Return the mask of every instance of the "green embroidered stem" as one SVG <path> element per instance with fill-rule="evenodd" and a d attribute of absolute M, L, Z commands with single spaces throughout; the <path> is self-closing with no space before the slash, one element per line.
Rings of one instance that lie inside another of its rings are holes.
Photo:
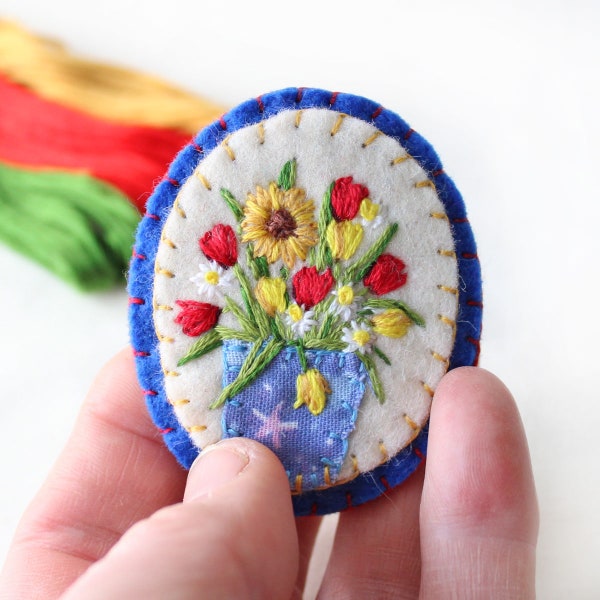
<path fill-rule="evenodd" d="M 373 345 L 373 351 L 385 364 L 390 365 L 391 365 L 391 361 L 388 356 L 377 347 Z"/>
<path fill-rule="evenodd" d="M 308 366 L 306 356 L 303 343 L 301 339 L 297 339 L 295 344 L 297 349 L 299 361 L 303 372 L 307 372 Z"/>
<path fill-rule="evenodd" d="M 366 277 L 372 265 L 384 251 L 387 246 L 399 228 L 397 223 L 393 223 L 387 227 L 385 231 L 381 235 L 361 258 L 348 268 L 346 275 L 347 280 L 354 283 L 360 281 Z"/>
<path fill-rule="evenodd" d="M 285 163 L 280 172 L 278 179 L 278 186 L 282 189 L 286 191 L 294 187 L 296 178 L 297 166 L 296 160 L 293 159 Z"/>
<path fill-rule="evenodd" d="M 182 358 L 178 361 L 177 365 L 182 366 L 191 360 L 199 358 L 222 345 L 222 339 L 216 328 L 211 330 L 199 338 Z"/>
<path fill-rule="evenodd" d="M 237 221 L 241 222 L 245 216 L 242 207 L 230 191 L 222 187 L 220 191 L 221 196 L 234 215 Z"/>
<path fill-rule="evenodd" d="M 280 320 L 277 315 L 276 316 L 269 318 L 270 329 L 274 337 L 279 340 L 286 340 L 285 328 L 284 324 Z"/>
<path fill-rule="evenodd" d="M 378 375 L 376 367 L 373 360 L 369 355 L 358 353 L 356 353 L 357 357 L 361 360 L 369 376 L 373 390 L 378 401 L 382 404 L 385 402 L 385 394 L 382 383 Z"/>
<path fill-rule="evenodd" d="M 369 299 L 365 304 L 365 308 L 382 309 L 400 309 L 417 325 L 421 327 L 425 327 L 425 320 L 415 311 L 406 306 L 406 304 L 398 300 L 378 298 Z"/>
<path fill-rule="evenodd" d="M 285 346 L 285 342 L 271 338 L 261 353 L 260 350 L 263 340 L 256 342 L 242 365 L 237 377 L 232 383 L 225 387 L 220 395 L 215 402 L 210 405 L 210 409 L 220 408 L 227 400 L 240 392 L 257 378 L 260 374 L 272 361 Z"/>
<path fill-rule="evenodd" d="M 319 239 L 319 244 L 314 257 L 314 263 L 319 272 L 333 264 L 333 260 L 329 246 L 327 242 L 326 235 L 327 228 L 333 217 L 331 203 L 331 194 L 335 183 L 332 183 L 324 195 L 319 215 L 318 227 Z"/>

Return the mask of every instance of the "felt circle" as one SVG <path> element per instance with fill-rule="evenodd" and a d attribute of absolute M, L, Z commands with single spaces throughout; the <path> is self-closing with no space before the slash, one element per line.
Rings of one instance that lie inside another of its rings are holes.
<path fill-rule="evenodd" d="M 434 388 L 448 368 L 476 363 L 481 316 L 481 286 L 476 250 L 461 198 L 430 146 L 395 114 L 363 98 L 322 91 L 289 89 L 269 94 L 239 106 L 202 132 L 180 153 L 148 202 L 146 214 L 139 227 L 129 281 L 131 330 L 139 377 L 154 420 L 179 462 L 188 468 L 201 447 L 233 435 L 250 435 L 271 446 L 287 468 L 296 514 L 323 514 L 361 503 L 400 483 L 417 467 L 425 452 L 429 407 Z M 310 307 L 311 294 L 299 288 L 309 285 L 310 289 L 324 288 L 326 296 Z M 261 331 L 259 313 L 271 329 Z M 327 318 L 335 333 L 325 334 Z M 302 331 L 293 324 L 306 320 Z M 311 268 L 316 279 L 304 277 Z"/>

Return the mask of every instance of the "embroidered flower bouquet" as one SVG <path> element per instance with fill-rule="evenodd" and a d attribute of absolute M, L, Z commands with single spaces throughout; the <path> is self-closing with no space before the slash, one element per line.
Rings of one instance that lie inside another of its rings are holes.
<path fill-rule="evenodd" d="M 225 188 L 220 195 L 239 223 L 237 233 L 230 225 L 218 224 L 201 236 L 198 247 L 208 261 L 201 263 L 199 273 L 193 277 L 200 299 L 178 300 L 180 310 L 175 319 L 186 335 L 198 338 L 179 361 L 179 367 L 223 346 L 224 358 L 223 387 L 220 397 L 211 399 L 211 409 L 223 407 L 223 436 L 249 435 L 271 446 L 281 457 L 294 490 L 315 489 L 334 481 L 347 451 L 347 438 L 354 428 L 359 404 L 369 383 L 377 400 L 386 401 L 378 370 L 391 367 L 391 362 L 376 344 L 379 336 L 402 339 L 413 325 L 424 326 L 423 319 L 405 303 L 387 296 L 407 283 L 407 267 L 401 259 L 385 251 L 398 229 L 397 223 L 384 223 L 382 199 L 369 197 L 369 188 L 347 176 L 330 183 L 317 213 L 314 201 L 296 183 L 297 161 L 291 160 L 282 167 L 277 181 L 248 193 L 243 203 Z M 378 232 L 369 245 L 363 242 L 366 227 Z M 235 327 L 218 322 L 225 312 L 234 316 Z"/>

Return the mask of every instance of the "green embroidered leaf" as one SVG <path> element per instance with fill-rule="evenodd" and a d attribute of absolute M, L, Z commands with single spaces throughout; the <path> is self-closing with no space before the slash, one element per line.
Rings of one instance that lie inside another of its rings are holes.
<path fill-rule="evenodd" d="M 222 345 L 222 339 L 216 328 L 211 330 L 199 338 L 192 346 L 186 354 L 178 361 L 177 365 L 182 366 L 190 361 L 201 357 Z"/>
<path fill-rule="evenodd" d="M 228 206 L 234 215 L 237 221 L 240 222 L 243 220 L 244 216 L 243 208 L 242 207 L 230 191 L 222 187 L 220 191 L 221 196 Z"/>
<path fill-rule="evenodd" d="M 254 245 L 251 243 L 247 243 L 246 250 L 246 261 L 252 272 L 252 274 L 257 281 L 261 277 L 269 277 L 270 273 L 268 263 L 265 257 L 255 257 L 254 252 Z"/>
<path fill-rule="evenodd" d="M 346 349 L 346 343 L 340 340 L 337 340 L 332 337 L 328 337 L 330 338 L 320 339 L 320 338 L 308 340 L 304 339 L 304 347 L 308 349 L 324 350 L 333 351 L 340 351 Z"/>
<path fill-rule="evenodd" d="M 333 264 L 333 260 L 329 246 L 327 242 L 326 235 L 327 228 L 333 217 L 331 202 L 331 194 L 335 183 L 332 183 L 324 195 L 319 214 L 318 226 L 319 240 L 318 250 L 316 250 L 314 258 L 314 264 L 320 272 Z"/>
<path fill-rule="evenodd" d="M 219 325 L 218 324 L 215 328 L 217 332 L 220 336 L 222 340 L 232 339 L 236 339 L 248 342 L 252 342 L 256 340 L 256 335 L 243 331 L 235 330 L 235 329 Z"/>
<path fill-rule="evenodd" d="M 295 159 L 293 159 L 287 162 L 286 162 L 281 171 L 278 178 L 278 186 L 282 189 L 286 191 L 290 189 L 295 185 L 297 165 Z"/>
<path fill-rule="evenodd" d="M 246 358 L 236 378 L 232 383 L 225 387 L 220 395 L 215 402 L 210 405 L 211 409 L 219 408 L 230 398 L 234 396 L 240 392 L 255 380 L 285 346 L 285 342 L 271 338 L 262 351 L 260 351 L 264 340 L 257 341 Z"/>
<path fill-rule="evenodd" d="M 225 298 L 226 306 L 224 310 L 226 312 L 231 312 L 237 319 L 244 332 L 254 337 L 251 339 L 256 339 L 260 333 L 258 329 L 251 319 L 246 314 L 240 306 L 234 301 L 230 297 L 226 296 Z"/>
<path fill-rule="evenodd" d="M 378 375 L 376 367 L 372 358 L 366 354 L 356 353 L 357 357 L 362 361 L 369 376 L 373 390 L 378 401 L 382 404 L 385 402 L 385 394 L 382 383 Z"/>
<path fill-rule="evenodd" d="M 374 346 L 372 347 L 373 351 L 382 361 L 388 365 L 391 365 L 391 361 L 387 355 L 381 351 L 378 347 Z"/>
<path fill-rule="evenodd" d="M 263 256 L 254 258 L 254 262 L 256 263 L 258 270 L 260 276 L 269 277 L 270 273 L 268 264 L 267 259 Z"/>
<path fill-rule="evenodd" d="M 347 280 L 355 283 L 364 279 L 372 265 L 385 250 L 387 246 L 399 228 L 397 223 L 392 223 L 386 229 L 361 258 L 348 268 L 346 275 Z"/>
<path fill-rule="evenodd" d="M 369 299 L 365 304 L 365 308 L 382 309 L 400 309 L 417 325 L 421 327 L 425 326 L 425 319 L 415 311 L 411 309 L 404 303 L 398 300 L 378 298 Z"/>
<path fill-rule="evenodd" d="M 268 317 L 253 295 L 249 280 L 240 265 L 237 263 L 233 266 L 233 270 L 240 284 L 240 292 L 250 319 L 256 326 L 260 333 L 261 337 L 265 338 L 269 336 L 271 332 Z"/>

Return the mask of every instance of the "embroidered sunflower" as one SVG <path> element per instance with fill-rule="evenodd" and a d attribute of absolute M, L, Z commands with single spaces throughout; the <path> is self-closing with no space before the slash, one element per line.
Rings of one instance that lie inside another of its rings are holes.
<path fill-rule="evenodd" d="M 318 241 L 317 225 L 313 218 L 314 204 L 312 200 L 307 200 L 304 189 L 292 187 L 286 190 L 280 188 L 273 181 L 267 189 L 257 186 L 255 195 L 248 194 L 246 204 L 243 210 L 244 218 L 241 223 L 243 233 L 242 242 L 254 242 L 254 257 L 265 257 L 269 264 L 281 259 L 287 268 L 292 268 L 297 258 L 305 261 L 308 249 L 316 245 Z"/>

